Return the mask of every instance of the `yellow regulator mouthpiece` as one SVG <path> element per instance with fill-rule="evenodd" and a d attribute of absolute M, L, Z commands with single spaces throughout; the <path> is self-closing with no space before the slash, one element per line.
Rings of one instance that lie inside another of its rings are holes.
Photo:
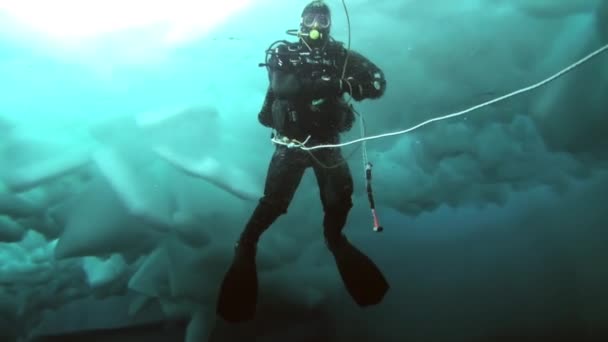
<path fill-rule="evenodd" d="M 319 39 L 320 35 L 320 32 L 318 30 L 314 30 L 314 29 L 309 32 L 309 36 L 312 40 L 316 40 Z"/>

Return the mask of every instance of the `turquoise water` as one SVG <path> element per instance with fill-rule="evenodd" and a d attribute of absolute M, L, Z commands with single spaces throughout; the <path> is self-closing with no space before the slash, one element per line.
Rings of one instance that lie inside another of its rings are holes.
<path fill-rule="evenodd" d="M 307 171 L 289 209 L 261 239 L 257 261 L 261 286 L 256 320 L 233 326 L 215 317 L 217 290 L 233 254 L 233 245 L 260 197 L 273 148 L 269 130 L 256 120 L 269 82 L 264 68 L 258 67 L 269 44 L 278 39 L 292 39 L 284 31 L 298 26 L 301 3 L 233 1 L 231 11 L 180 2 L 166 8 L 132 2 L 121 7 L 102 6 L 37 8 L 47 16 L 37 16 L 34 5 L 0 8 L 0 339 L 13 340 L 90 340 L 94 337 L 117 340 L 265 341 L 601 341 L 608 336 L 606 211 L 603 199 L 608 189 L 606 95 L 608 91 L 608 58 L 604 52 L 548 85 L 455 118 L 434 122 L 406 134 L 370 141 L 365 146 L 373 171 L 374 196 L 383 233 L 373 232 L 359 144 L 344 147 L 355 183 L 354 203 L 345 230 L 351 241 L 372 258 L 383 271 L 392 287 L 380 305 L 362 310 L 349 297 L 322 238 L 322 211 L 314 173 Z M 536 1 L 404 2 L 347 0 L 351 23 L 351 47 L 372 60 L 385 71 L 388 87 L 383 98 L 355 103 L 370 136 L 400 130 L 438 116 L 456 112 L 540 81 L 607 44 L 606 1 Z M 341 1 L 332 1 L 334 38 L 348 42 L 348 31 Z M 341 137 L 345 142 L 359 137 L 359 126 Z M 111 26 L 108 12 L 121 27 Z"/>

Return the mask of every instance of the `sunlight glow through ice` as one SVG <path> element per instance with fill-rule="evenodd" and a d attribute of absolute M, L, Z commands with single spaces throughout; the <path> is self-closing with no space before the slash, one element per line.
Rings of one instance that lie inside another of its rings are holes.
<path fill-rule="evenodd" d="M 23 30 L 59 43 L 75 43 L 100 37 L 109 34 L 133 29 L 154 28 L 162 28 L 166 41 L 178 41 L 205 33 L 225 20 L 234 13 L 244 9 L 252 0 L 235 0 L 211 1 L 181 0 L 152 2 L 141 0 L 109 0 L 105 1 L 95 0 L 59 0 L 48 2 L 29 0 L 14 1 L 8 0 L 0 0 L 0 16 L 7 18 Z"/>

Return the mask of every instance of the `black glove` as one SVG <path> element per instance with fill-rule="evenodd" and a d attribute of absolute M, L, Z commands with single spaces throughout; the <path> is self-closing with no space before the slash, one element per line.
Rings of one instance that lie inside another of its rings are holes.
<path fill-rule="evenodd" d="M 359 100 L 363 99 L 363 88 L 360 82 L 353 78 L 349 78 L 347 79 L 342 81 L 343 83 L 344 92 L 350 94 L 354 100 Z"/>
<path fill-rule="evenodd" d="M 363 93 L 364 91 L 360 82 L 353 78 L 344 79 L 323 77 L 312 81 L 311 86 L 313 93 L 313 97 L 320 98 L 325 97 L 340 96 L 345 93 L 350 94 L 355 100 L 359 100 L 363 99 Z"/>

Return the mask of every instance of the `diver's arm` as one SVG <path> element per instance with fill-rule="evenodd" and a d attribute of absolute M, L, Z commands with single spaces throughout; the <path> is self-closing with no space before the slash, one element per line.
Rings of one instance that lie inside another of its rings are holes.
<path fill-rule="evenodd" d="M 386 80 L 382 70 L 368 59 L 362 55 L 354 51 L 350 50 L 348 56 L 346 72 L 344 78 L 344 90 L 352 96 L 354 100 L 359 101 L 366 99 L 376 99 L 381 97 L 384 93 L 386 89 Z"/>
<path fill-rule="evenodd" d="M 273 70 L 271 73 L 271 87 L 272 91 L 276 96 L 277 98 L 286 99 L 292 98 L 297 96 L 301 93 L 302 85 L 299 80 L 295 73 L 287 71 L 279 70 Z"/>
<path fill-rule="evenodd" d="M 265 97 L 264 102 L 260 111 L 258 114 L 258 121 L 263 125 L 267 127 L 272 127 L 272 105 L 275 98 L 274 92 L 270 86 L 269 86 L 266 93 Z"/>
<path fill-rule="evenodd" d="M 277 99 L 289 99 L 299 95 L 302 87 L 297 77 L 295 68 L 290 65 L 287 46 L 285 44 L 281 44 L 276 48 L 267 65 L 268 66 L 270 86 L 269 89 Z"/>

